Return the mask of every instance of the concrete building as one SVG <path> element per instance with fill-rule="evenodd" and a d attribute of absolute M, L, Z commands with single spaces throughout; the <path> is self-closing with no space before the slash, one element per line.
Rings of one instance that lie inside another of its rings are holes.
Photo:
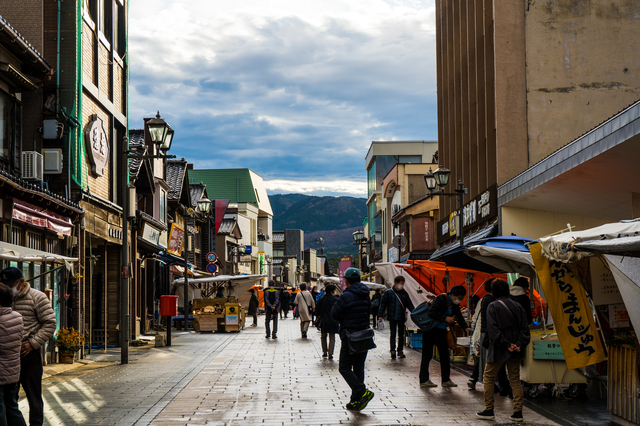
<path fill-rule="evenodd" d="M 373 141 L 365 158 L 368 185 L 367 214 L 365 229 L 365 236 L 369 242 L 365 258 L 368 264 L 377 261 L 387 261 L 394 234 L 391 217 L 403 206 L 403 201 L 408 204 L 426 195 L 427 191 L 423 176 L 428 170 L 427 165 L 437 164 L 437 141 Z M 390 174 L 394 176 L 388 179 L 386 188 L 385 180 Z M 395 165 L 404 165 L 399 169 Z M 397 171 L 401 170 L 400 176 Z"/>
<path fill-rule="evenodd" d="M 277 279 L 295 286 L 305 278 L 299 272 L 298 267 L 304 265 L 304 231 L 300 230 L 286 230 L 282 231 L 273 231 L 273 273 Z"/>
<path fill-rule="evenodd" d="M 618 0 L 539 2 L 483 0 L 436 0 L 438 123 L 440 163 L 452 171 L 451 180 L 454 185 L 461 178 L 469 192 L 465 197 L 466 204 L 494 186 L 503 184 L 617 113 L 640 98 L 638 83 L 640 64 L 640 26 L 637 18 L 640 8 L 637 3 Z M 442 198 L 441 207 L 445 217 L 455 210 L 455 199 Z"/>

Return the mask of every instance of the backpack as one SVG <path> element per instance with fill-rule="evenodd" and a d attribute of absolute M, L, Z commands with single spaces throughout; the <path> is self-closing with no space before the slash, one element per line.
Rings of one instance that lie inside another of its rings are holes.
<path fill-rule="evenodd" d="M 424 332 L 430 331 L 439 325 L 441 322 L 434 318 L 429 315 L 429 311 L 431 306 L 430 302 L 427 301 L 422 303 L 411 312 L 411 320 Z"/>

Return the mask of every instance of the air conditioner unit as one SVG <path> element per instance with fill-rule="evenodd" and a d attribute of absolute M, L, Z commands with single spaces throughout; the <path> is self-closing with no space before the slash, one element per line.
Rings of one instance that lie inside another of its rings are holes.
<path fill-rule="evenodd" d="M 21 175 L 23 179 L 32 180 L 43 180 L 43 155 L 35 151 L 24 151 L 22 154 L 22 163 L 21 167 L 22 175 Z"/>
<path fill-rule="evenodd" d="M 42 153 L 44 162 L 44 174 L 61 174 L 63 169 L 63 158 L 62 149 L 54 149 L 46 148 L 42 149 Z"/>

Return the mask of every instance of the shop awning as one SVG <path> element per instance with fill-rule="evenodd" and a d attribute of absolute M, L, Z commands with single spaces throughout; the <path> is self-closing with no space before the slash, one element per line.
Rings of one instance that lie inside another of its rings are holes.
<path fill-rule="evenodd" d="M 331 284 L 335 285 L 340 293 L 342 292 L 340 285 L 340 281 L 339 277 L 332 277 L 322 276 L 318 278 L 318 290 L 324 289 L 327 285 Z M 381 290 L 385 290 L 388 288 L 384 284 L 374 283 L 375 282 L 362 281 L 361 283 L 367 286 L 370 290 L 374 291 L 379 289 Z"/>
<path fill-rule="evenodd" d="M 459 242 L 457 242 L 441 247 L 434 252 L 429 259 L 431 261 L 437 261 L 449 263 L 445 258 L 445 256 L 454 254 L 463 250 L 460 247 Z M 494 223 L 464 238 L 465 247 L 482 239 L 492 236 L 497 229 L 497 224 Z M 468 265 L 464 268 L 471 269 L 476 269 Z M 457 266 L 464 267 L 461 265 L 454 265 Z"/>
<path fill-rule="evenodd" d="M 24 247 L 4 242 L 0 242 L 0 259 L 9 261 L 24 262 L 52 262 L 58 264 L 65 264 L 66 268 L 71 271 L 73 267 L 72 263 L 78 261 L 78 258 L 73 258 Z"/>
<path fill-rule="evenodd" d="M 218 275 L 220 276 L 215 276 L 203 278 L 189 278 L 189 284 L 212 283 L 216 284 L 225 288 L 228 290 L 229 294 L 235 293 L 242 294 L 255 285 L 259 283 L 262 279 L 266 278 L 266 275 L 237 275 L 233 276 L 227 275 Z M 180 278 L 173 281 L 171 285 L 180 285 L 184 284 L 184 278 Z"/>
<path fill-rule="evenodd" d="M 632 324 L 635 330 L 640 330 L 640 258 L 633 258 L 611 255 L 605 255 L 605 257 L 621 294 Z"/>
<path fill-rule="evenodd" d="M 524 244 L 535 241 L 528 238 L 514 236 L 500 236 L 481 240 L 475 245 L 465 248 L 464 253 L 474 259 L 487 264 L 503 272 L 519 273 L 530 277 L 536 271 L 528 247 Z"/>
<path fill-rule="evenodd" d="M 59 215 L 50 211 L 15 198 L 14 197 L 13 202 L 14 203 L 12 215 L 13 219 L 21 221 L 34 226 L 48 229 L 54 232 L 69 236 L 72 234 L 73 225 L 70 218 Z"/>

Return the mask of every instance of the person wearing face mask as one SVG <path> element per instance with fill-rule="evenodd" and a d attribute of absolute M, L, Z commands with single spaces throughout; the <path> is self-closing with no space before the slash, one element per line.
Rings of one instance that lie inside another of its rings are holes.
<path fill-rule="evenodd" d="M 458 385 L 450 380 L 450 358 L 446 340 L 446 328 L 456 322 L 469 333 L 471 332 L 460 310 L 459 304 L 463 301 L 466 295 L 466 289 L 462 286 L 458 285 L 451 288 L 450 292 L 441 294 L 432 301 L 428 314 L 432 317 L 440 321 L 440 324 L 428 332 L 423 332 L 423 346 L 421 363 L 419 375 L 420 386 L 433 387 L 438 386 L 429 379 L 429 364 L 433 356 L 433 346 L 436 346 L 440 355 L 441 377 L 443 387 L 455 387 Z"/>
<path fill-rule="evenodd" d="M 334 359 L 333 358 L 335 343 L 335 335 L 340 331 L 338 323 L 332 319 L 330 314 L 333 306 L 337 300 L 335 296 L 336 286 L 332 284 L 326 286 L 323 297 L 318 302 L 316 309 L 316 321 L 319 322 L 319 327 L 321 331 L 321 344 L 323 353 L 322 358 Z"/>
<path fill-rule="evenodd" d="M 42 392 L 42 382 L 43 368 L 40 350 L 53 335 L 56 328 L 56 320 L 49 300 L 44 293 L 32 288 L 24 280 L 21 269 L 11 267 L 3 270 L 0 274 L 0 281 L 11 288 L 13 295 L 13 310 L 22 315 L 24 329 L 22 337 L 20 377 L 19 381 L 25 392 L 29 406 L 29 426 L 37 426 L 42 425 L 44 420 Z"/>
<path fill-rule="evenodd" d="M 407 358 L 403 351 L 405 338 L 404 339 L 405 332 L 406 310 L 413 311 L 414 307 L 406 290 L 404 290 L 405 280 L 404 276 L 396 276 L 394 279 L 394 286 L 383 294 L 380 303 L 378 314 L 379 317 L 383 317 L 388 310 L 387 317 L 389 322 L 390 334 L 390 347 L 391 359 L 396 359 L 396 353 L 399 358 Z M 396 335 L 397 337 L 397 354 L 396 351 Z"/>

